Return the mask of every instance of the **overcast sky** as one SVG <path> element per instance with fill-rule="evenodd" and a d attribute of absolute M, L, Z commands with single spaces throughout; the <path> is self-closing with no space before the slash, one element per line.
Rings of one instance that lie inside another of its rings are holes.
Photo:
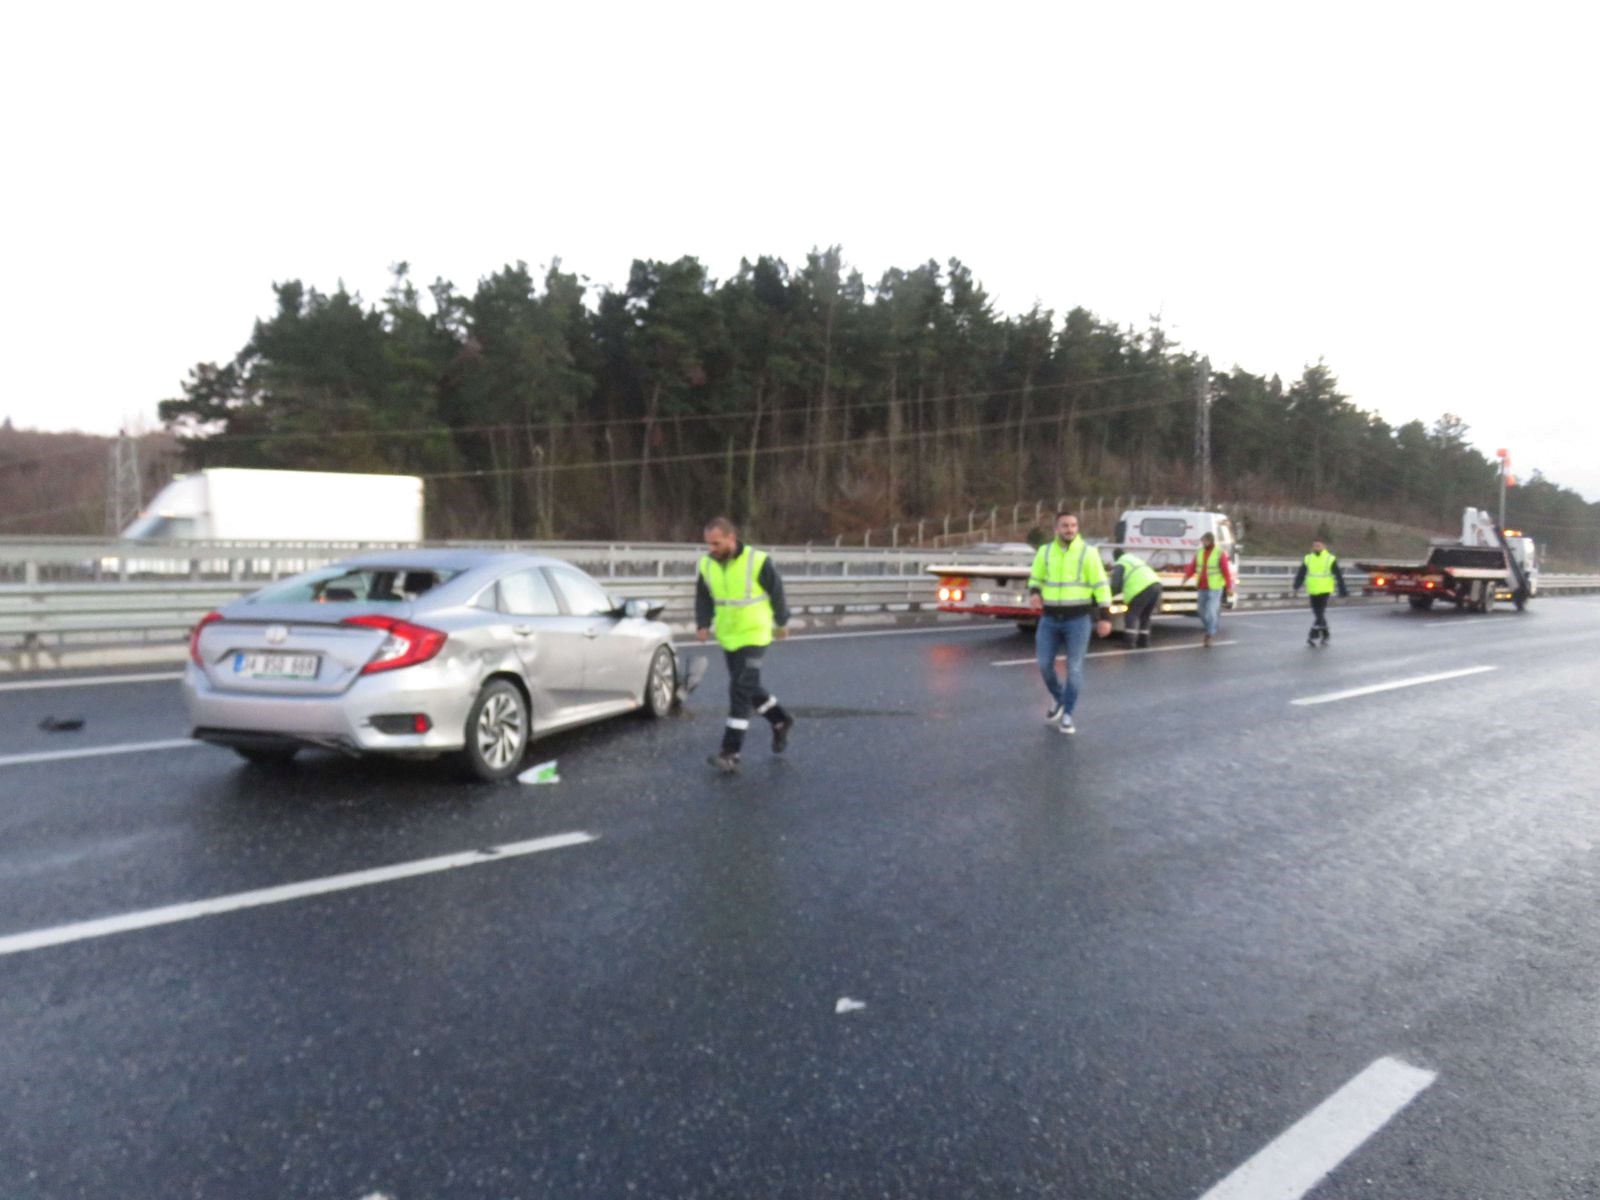
<path fill-rule="evenodd" d="M 1006 313 L 1081 305 L 1118 324 L 1144 326 L 1154 313 L 1183 346 L 1286 382 L 1323 357 L 1356 403 L 1394 423 L 1458 412 L 1478 445 L 1600 501 L 1600 402 L 1587 348 L 1598 324 L 1596 7 L 1582 4 L 1040 4 L 550 5 L 461 3 L 133 5 L 26 5 L 7 16 L 0 66 L 7 189 L 0 318 L 6 348 L 0 411 L 21 427 L 106 431 L 153 416 L 197 361 L 230 359 L 272 307 L 271 283 L 289 279 L 381 297 L 391 262 L 408 260 L 419 283 L 443 276 L 464 290 L 509 261 L 562 262 L 597 285 L 624 285 L 632 258 L 697 255 L 719 279 L 762 253 L 800 262 L 809 248 L 836 243 L 871 282 L 887 267 L 960 257 Z"/>

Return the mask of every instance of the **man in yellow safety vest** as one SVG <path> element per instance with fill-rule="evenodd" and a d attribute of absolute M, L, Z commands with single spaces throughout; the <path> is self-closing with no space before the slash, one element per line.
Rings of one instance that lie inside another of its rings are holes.
<path fill-rule="evenodd" d="M 773 640 L 786 638 L 789 616 L 780 575 L 767 553 L 740 543 L 735 525 L 725 517 L 715 517 L 706 526 L 704 532 L 708 553 L 698 563 L 695 602 L 697 640 L 705 643 L 713 631 L 724 652 L 729 677 L 730 705 L 720 750 L 707 761 L 727 775 L 738 771 L 743 740 L 753 711 L 771 724 L 773 753 L 783 753 L 795 720 L 761 684 L 760 670 L 763 654 Z"/>
<path fill-rule="evenodd" d="M 1110 586 L 1113 596 L 1121 596 L 1125 606 L 1124 621 L 1124 636 L 1129 645 L 1139 649 L 1149 647 L 1151 618 L 1159 606 L 1162 594 L 1162 585 L 1156 572 L 1141 558 L 1124 550 L 1116 558 L 1110 577 Z"/>
<path fill-rule="evenodd" d="M 1327 647 L 1330 633 L 1326 618 L 1326 610 L 1330 596 L 1337 590 L 1339 597 L 1348 597 L 1348 591 L 1336 556 L 1329 552 L 1321 539 L 1315 539 L 1311 545 L 1311 552 L 1305 556 L 1293 580 L 1292 590 L 1296 596 L 1303 585 L 1309 599 L 1313 615 L 1313 622 L 1306 644 L 1315 647 L 1320 636 L 1322 647 Z"/>
<path fill-rule="evenodd" d="M 1102 638 L 1112 631 L 1104 611 L 1110 602 L 1111 588 L 1099 553 L 1080 537 L 1078 517 L 1068 510 L 1057 513 L 1055 537 L 1037 550 L 1029 580 L 1031 606 L 1039 615 L 1036 636 L 1036 661 L 1053 704 L 1045 719 L 1064 734 L 1076 734 L 1073 713 L 1079 694 L 1092 624 Z M 1064 646 L 1067 660 L 1066 679 L 1058 679 L 1054 663 L 1059 649 Z"/>

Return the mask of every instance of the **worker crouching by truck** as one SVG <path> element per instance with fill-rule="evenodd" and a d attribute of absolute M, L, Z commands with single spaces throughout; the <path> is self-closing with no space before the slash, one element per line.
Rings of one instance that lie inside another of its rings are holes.
<path fill-rule="evenodd" d="M 1156 572 L 1141 558 L 1124 550 L 1116 558 L 1110 577 L 1110 589 L 1113 596 L 1120 596 L 1125 607 L 1124 619 L 1124 638 L 1131 648 L 1147 648 L 1150 643 L 1150 628 L 1152 616 L 1159 608 L 1162 595 L 1162 585 Z"/>
<path fill-rule="evenodd" d="M 1029 580 L 1031 609 L 1039 614 L 1036 635 L 1037 664 L 1053 704 L 1045 719 L 1064 734 L 1076 734 L 1073 714 L 1080 691 L 1088 645 L 1093 627 L 1104 638 L 1111 633 L 1111 624 L 1104 616 L 1112 594 L 1101 555 L 1081 538 L 1077 515 L 1068 511 L 1057 513 L 1055 537 L 1036 552 Z M 1067 662 L 1066 679 L 1057 677 L 1055 666 L 1056 653 L 1064 646 Z"/>

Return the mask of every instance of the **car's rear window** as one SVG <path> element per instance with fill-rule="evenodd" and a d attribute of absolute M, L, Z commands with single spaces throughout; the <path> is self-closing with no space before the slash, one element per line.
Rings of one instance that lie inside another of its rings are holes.
<path fill-rule="evenodd" d="M 413 600 L 454 577 L 458 572 L 449 570 L 375 566 L 356 568 L 331 568 L 298 576 L 262 591 L 249 599 L 249 603 L 364 603 L 401 602 Z"/>

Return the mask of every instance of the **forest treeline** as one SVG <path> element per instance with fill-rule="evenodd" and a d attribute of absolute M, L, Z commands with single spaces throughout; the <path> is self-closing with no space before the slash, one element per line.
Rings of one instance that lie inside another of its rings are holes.
<path fill-rule="evenodd" d="M 192 464 L 414 473 L 427 477 L 431 536 L 694 538 L 705 515 L 725 510 L 771 539 L 798 540 L 970 507 L 1079 494 L 1198 494 L 1194 465 L 1199 391 L 1209 398 L 1216 496 L 1304 503 L 1454 529 L 1464 504 L 1493 505 L 1498 471 L 1453 415 L 1394 427 L 1351 402 L 1326 364 L 1313 364 L 1289 384 L 1236 367 L 1202 376 L 1203 350 L 1172 345 L 1158 322 L 1143 330 L 1113 326 L 1084 308 L 1000 315 L 969 268 L 957 260 L 887 270 L 871 285 L 834 247 L 809 253 L 798 268 L 764 256 L 717 282 L 696 258 L 634 262 L 625 288 L 597 290 L 556 262 L 539 278 L 520 262 L 480 280 L 470 294 L 441 279 L 421 292 L 402 263 L 380 302 L 293 281 L 275 285 L 276 307 L 229 363 L 201 363 L 159 413 Z M 1600 555 L 1600 506 L 1537 478 L 1515 492 L 1511 518 L 1571 552 Z"/>

